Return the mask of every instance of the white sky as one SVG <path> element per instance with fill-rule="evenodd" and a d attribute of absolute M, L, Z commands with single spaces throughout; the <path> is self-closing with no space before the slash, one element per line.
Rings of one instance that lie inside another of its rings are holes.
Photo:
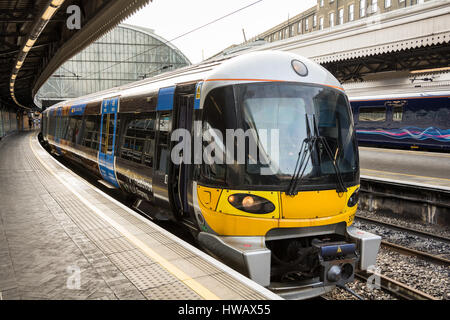
<path fill-rule="evenodd" d="M 297 14 L 317 4 L 317 0 L 264 0 L 256 4 L 222 20 L 174 41 L 173 44 L 177 47 L 194 63 L 202 62 L 202 50 L 205 59 L 221 51 L 230 45 L 241 43 L 244 39 L 242 31 L 244 27 L 247 39 L 248 39 L 261 33 Z M 167 40 L 171 40 L 185 33 L 252 3 L 258 0 L 154 0 L 123 23 L 130 24 L 154 29 L 156 33 Z"/>

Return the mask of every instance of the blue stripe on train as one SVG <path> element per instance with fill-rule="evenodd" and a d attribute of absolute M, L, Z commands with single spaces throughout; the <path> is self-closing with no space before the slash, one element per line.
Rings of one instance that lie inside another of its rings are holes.
<path fill-rule="evenodd" d="M 175 86 L 171 86 L 173 87 L 161 88 L 159 91 L 158 97 L 157 106 L 156 110 L 160 111 L 167 110 L 172 110 L 173 108 L 174 98 Z"/>

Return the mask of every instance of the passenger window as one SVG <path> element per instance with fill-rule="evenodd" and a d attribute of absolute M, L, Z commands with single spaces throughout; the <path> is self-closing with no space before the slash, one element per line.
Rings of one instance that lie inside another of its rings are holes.
<path fill-rule="evenodd" d="M 422 109 L 419 110 L 415 113 L 417 122 L 418 121 L 424 121 L 433 122 L 435 117 L 435 113 L 430 107 L 428 110 Z"/>
<path fill-rule="evenodd" d="M 120 152 L 120 157 L 124 159 L 148 166 L 148 167 L 152 167 L 153 163 L 153 158 L 155 141 L 155 114 L 147 114 L 145 115 L 139 115 L 139 118 L 129 119 L 128 123 L 126 127 L 125 134 Z"/>
<path fill-rule="evenodd" d="M 405 100 L 397 100 L 393 101 L 389 101 L 385 103 L 385 104 L 386 107 L 390 107 L 392 111 L 392 120 L 396 122 L 401 122 L 403 119 L 403 111 L 404 107 L 407 103 L 407 101 Z"/>
<path fill-rule="evenodd" d="M 74 116 L 69 118 L 69 125 L 67 133 L 66 140 L 67 140 L 75 144 L 79 140 L 77 140 L 81 127 L 81 116 Z"/>
<path fill-rule="evenodd" d="M 103 116 L 102 135 L 101 139 L 102 143 L 101 152 L 104 153 L 112 154 L 114 137 L 114 132 L 115 114 L 104 114 Z"/>
<path fill-rule="evenodd" d="M 169 150 L 169 133 L 171 125 L 171 113 L 161 113 L 159 117 L 159 133 L 157 151 L 158 160 L 157 165 L 158 163 L 158 170 L 162 172 L 168 173 Z"/>
<path fill-rule="evenodd" d="M 49 120 L 48 129 L 48 134 L 54 137 L 55 136 L 56 124 L 56 120 L 55 116 L 50 116 Z"/>
<path fill-rule="evenodd" d="M 83 142 L 82 144 L 87 147 L 96 150 L 98 149 L 99 145 L 100 116 L 91 115 L 87 116 L 86 116 Z"/>
<path fill-rule="evenodd" d="M 402 121 L 403 115 L 403 107 L 401 106 L 395 106 L 397 107 L 393 107 L 393 121 L 397 121 L 398 122 Z"/>
<path fill-rule="evenodd" d="M 439 125 L 444 126 L 450 127 L 450 112 L 446 109 L 441 107 L 437 113 L 437 118 L 436 116 L 437 121 L 436 121 Z"/>
<path fill-rule="evenodd" d="M 364 122 L 375 122 L 386 121 L 386 107 L 381 107 L 375 106 L 373 107 L 360 107 L 359 110 L 359 121 Z"/>

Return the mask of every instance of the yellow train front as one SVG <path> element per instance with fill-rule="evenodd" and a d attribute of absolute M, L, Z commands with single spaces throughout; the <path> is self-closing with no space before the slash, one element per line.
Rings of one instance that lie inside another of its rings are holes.
<path fill-rule="evenodd" d="M 135 200 L 135 208 L 155 219 L 173 220 L 188 228 L 204 249 L 257 282 L 288 298 L 306 298 L 322 294 L 336 285 L 352 281 L 356 268 L 365 269 L 375 264 L 381 238 L 352 227 L 358 202 L 359 178 L 358 150 L 349 102 L 339 82 L 326 69 L 296 54 L 268 51 L 250 53 L 235 57 L 207 62 L 136 83 L 61 103 L 44 111 L 42 136 L 54 152 L 86 167 L 113 187 L 119 188 Z"/>
<path fill-rule="evenodd" d="M 357 147 L 349 102 L 338 81 L 324 69 L 308 60 L 287 54 L 266 52 L 240 57 L 224 65 L 205 81 L 202 90 L 202 107 L 203 161 L 198 167 L 198 180 L 193 183 L 194 190 L 193 203 L 198 223 L 202 229 L 197 238 L 206 249 L 261 284 L 288 298 L 305 298 L 325 293 L 336 285 L 353 281 L 356 268 L 365 269 L 374 264 L 380 243 L 379 237 L 351 227 L 357 209 L 359 185 L 359 164 Z"/>

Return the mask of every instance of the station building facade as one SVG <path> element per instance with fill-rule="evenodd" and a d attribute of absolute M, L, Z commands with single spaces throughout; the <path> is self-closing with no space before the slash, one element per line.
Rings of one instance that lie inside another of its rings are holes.
<path fill-rule="evenodd" d="M 62 65 L 39 90 L 35 98 L 36 104 L 45 108 L 61 101 L 86 95 L 95 92 L 115 87 L 146 78 L 171 70 L 186 66 L 191 64 L 188 58 L 177 48 L 168 41 L 157 35 L 150 29 L 129 25 L 121 24 Z"/>
<path fill-rule="evenodd" d="M 251 41 L 263 39 L 267 42 L 272 42 L 277 41 L 323 29 L 365 18 L 379 14 L 434 0 L 317 0 L 317 4 L 309 9 L 293 17 L 253 38 Z"/>

